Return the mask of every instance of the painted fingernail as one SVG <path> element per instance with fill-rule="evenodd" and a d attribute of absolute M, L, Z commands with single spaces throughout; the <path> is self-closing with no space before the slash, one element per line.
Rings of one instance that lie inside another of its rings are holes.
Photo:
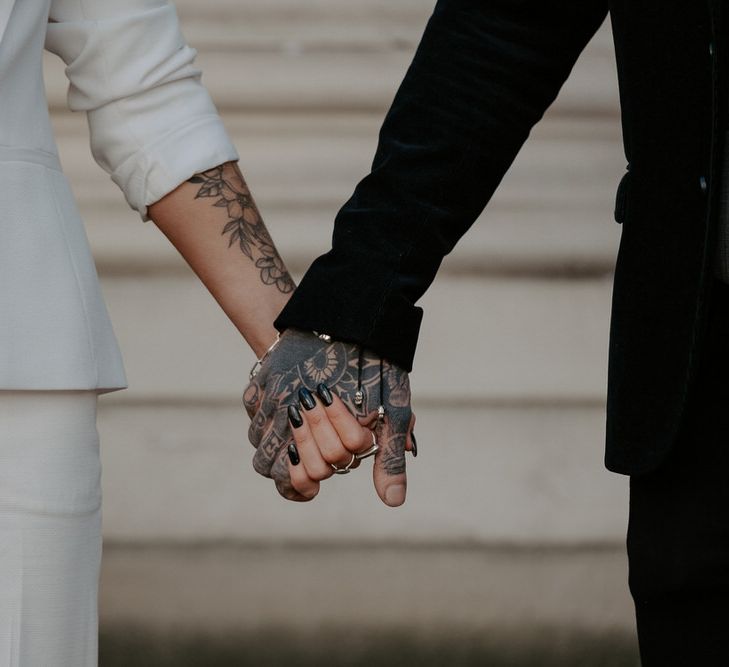
<path fill-rule="evenodd" d="M 300 463 L 300 459 L 296 444 L 292 442 L 288 446 L 287 450 L 289 459 L 292 465 L 296 466 Z"/>
<path fill-rule="evenodd" d="M 392 484 L 385 492 L 385 501 L 390 506 L 398 506 L 403 504 L 405 500 L 405 486 L 400 484 Z"/>
<path fill-rule="evenodd" d="M 303 407 L 307 410 L 313 410 L 316 406 L 316 402 L 314 397 L 312 393 L 308 389 L 304 387 L 299 390 L 299 400 Z"/>
<path fill-rule="evenodd" d="M 416 437 L 414 432 L 415 431 L 411 432 L 411 439 L 412 447 L 411 452 L 413 456 L 413 457 L 417 457 L 418 453 L 418 449 Z"/>
<path fill-rule="evenodd" d="M 288 410 L 288 417 L 290 422 L 294 428 L 300 428 L 303 424 L 303 419 L 298 408 L 294 405 L 289 405 Z"/>
<path fill-rule="evenodd" d="M 326 385 L 322 383 L 317 386 L 317 393 L 324 405 L 328 407 L 332 405 L 333 401 L 333 397 L 329 389 Z"/>

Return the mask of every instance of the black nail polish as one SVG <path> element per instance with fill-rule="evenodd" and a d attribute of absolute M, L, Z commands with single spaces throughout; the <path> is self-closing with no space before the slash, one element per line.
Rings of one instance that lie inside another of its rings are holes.
<path fill-rule="evenodd" d="M 290 422 L 294 428 L 300 428 L 303 424 L 303 420 L 298 408 L 294 405 L 290 405 L 288 408 L 288 417 Z"/>
<path fill-rule="evenodd" d="M 418 454 L 418 450 L 416 437 L 414 432 L 415 431 L 411 432 L 411 436 L 412 450 L 411 450 L 413 457 L 417 457 Z"/>
<path fill-rule="evenodd" d="M 317 389 L 317 393 L 324 405 L 328 407 L 332 405 L 333 401 L 333 397 L 329 389 L 324 383 L 318 385 Z"/>
<path fill-rule="evenodd" d="M 299 399 L 302 406 L 307 410 L 313 410 L 316 406 L 316 402 L 314 397 L 312 393 L 308 389 L 304 387 L 299 390 Z"/>
<path fill-rule="evenodd" d="M 295 443 L 290 443 L 287 448 L 288 454 L 290 460 L 292 465 L 296 466 L 300 463 L 300 459 L 298 451 Z"/>

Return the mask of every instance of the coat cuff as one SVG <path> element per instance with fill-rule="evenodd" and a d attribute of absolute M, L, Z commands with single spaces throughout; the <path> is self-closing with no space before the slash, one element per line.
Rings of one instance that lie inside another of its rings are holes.
<path fill-rule="evenodd" d="M 339 268 L 327 267 L 326 256 L 315 262 L 273 325 L 280 331 L 289 328 L 293 328 L 329 334 L 336 340 L 358 344 L 407 371 L 411 372 L 423 312 L 421 308 L 414 306 L 398 288 L 398 276 L 391 276 L 389 282 L 372 281 L 369 274 L 346 265 Z"/>

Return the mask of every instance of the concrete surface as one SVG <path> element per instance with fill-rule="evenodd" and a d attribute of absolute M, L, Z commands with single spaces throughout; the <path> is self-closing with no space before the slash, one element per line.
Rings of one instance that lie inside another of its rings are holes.
<path fill-rule="evenodd" d="M 291 504 L 279 498 L 270 481 L 257 476 L 249 466 L 252 450 L 246 439 L 247 419 L 237 406 L 168 405 L 119 405 L 102 410 L 100 426 L 104 440 L 105 533 L 109 539 L 127 542 L 171 540 L 184 545 L 202 540 L 235 540 L 265 542 L 269 540 L 307 540 L 436 543 L 441 540 L 473 543 L 564 544 L 621 543 L 624 537 L 627 512 L 627 479 L 603 471 L 600 429 L 605 417 L 602 408 L 541 406 L 474 408 L 425 406 L 417 409 L 420 456 L 409 461 L 409 500 L 401 509 L 386 508 L 374 495 L 368 464 L 349 476 L 331 480 L 312 504 Z"/>
<path fill-rule="evenodd" d="M 560 549 L 486 549 L 440 546 L 387 547 L 364 544 L 343 546 L 278 544 L 265 547 L 208 546 L 182 551 L 167 547 L 107 548 L 102 578 L 102 667 L 129 664 L 160 667 L 168 665 L 294 665 L 298 667 L 326 663 L 339 666 L 382 665 L 525 667 L 638 667 L 631 603 L 625 588 L 626 564 L 621 550 L 600 548 L 564 551 Z"/>

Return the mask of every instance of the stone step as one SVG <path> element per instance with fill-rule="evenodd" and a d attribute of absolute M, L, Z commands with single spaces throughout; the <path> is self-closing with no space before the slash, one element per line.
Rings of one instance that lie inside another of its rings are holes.
<path fill-rule="evenodd" d="M 624 168 L 618 126 L 614 120 L 588 119 L 566 121 L 552 115 L 537 127 L 480 220 L 446 261 L 443 272 L 496 273 L 606 273 L 613 267 L 620 229 L 612 221 L 614 190 Z M 293 270 L 301 273 L 311 260 L 329 247 L 333 220 L 339 206 L 347 199 L 356 183 L 367 171 L 375 145 L 380 121 L 376 116 L 329 114 L 312 117 L 281 114 L 267 116 L 234 113 L 225 120 L 242 155 L 241 164 L 281 252 Z M 183 264 L 165 238 L 139 224 L 139 219 L 126 205 L 119 191 L 90 157 L 84 118 L 61 113 L 54 119 L 63 162 L 80 204 L 101 273 L 126 274 L 179 270 Z"/>
<path fill-rule="evenodd" d="M 527 209 L 517 210 L 502 209 L 494 202 L 485 216 L 466 235 L 457 247 L 444 261 L 438 275 L 464 275 L 490 277 L 591 277 L 607 275 L 613 270 L 620 230 L 610 223 L 610 204 L 595 209 L 563 206 L 556 210 Z M 99 272 L 108 278 L 157 274 L 180 274 L 190 270 L 172 246 L 151 224 L 145 227 L 139 225 L 139 219 L 128 211 L 123 203 L 117 202 L 106 207 L 89 203 L 81 204 Z M 282 207 L 263 205 L 269 230 L 289 268 L 296 276 L 301 276 L 315 258 L 330 248 L 335 207 L 294 210 Z"/>
<path fill-rule="evenodd" d="M 317 116 L 278 114 L 250 114 L 224 114 L 224 121 L 233 141 L 239 147 L 242 168 L 265 204 L 309 206 L 325 203 L 341 203 L 342 196 L 348 196 L 356 183 L 369 169 L 376 147 L 381 118 L 370 114 L 349 115 L 330 113 Z M 625 166 L 618 123 L 611 119 L 562 119 L 551 114 L 532 132 L 499 190 L 500 199 L 510 206 L 537 205 L 547 208 L 564 202 L 593 204 L 597 198 L 612 194 Z M 103 186 L 109 179 L 91 159 L 85 121 L 81 115 L 59 114 L 53 120 L 64 167 L 82 201 L 106 201 L 119 198 L 116 188 Z"/>
<path fill-rule="evenodd" d="M 617 539 L 623 529 L 625 481 L 602 470 L 606 338 L 610 280 L 491 280 L 450 277 L 439 281 L 425 299 L 426 316 L 412 380 L 421 454 L 412 464 L 411 501 L 404 512 L 389 513 L 375 501 L 361 506 L 361 498 L 372 496 L 366 473 L 346 481 L 361 485 L 349 502 L 348 485 L 336 480 L 326 488 L 311 523 L 304 524 L 287 503 L 273 502 L 261 519 L 248 511 L 263 494 L 274 493 L 267 481 L 257 477 L 250 468 L 251 449 L 246 441 L 247 420 L 238 402 L 253 357 L 204 289 L 190 276 L 105 279 L 104 287 L 124 351 L 132 388 L 103 398 L 100 425 L 105 444 L 106 529 L 112 538 L 126 540 L 267 539 L 273 525 L 276 538 L 303 538 L 314 529 L 317 538 L 335 539 L 355 514 L 358 538 L 401 537 L 407 540 L 546 541 L 597 541 Z M 468 494 L 479 494 L 483 504 L 470 502 Z M 484 521 L 483 508 L 494 512 Z"/>
<path fill-rule="evenodd" d="M 102 398 L 99 425 L 103 446 L 104 532 L 111 543 L 176 543 L 221 542 L 274 543 L 521 544 L 620 544 L 624 538 L 628 496 L 627 479 L 603 470 L 604 409 L 599 406 L 455 406 L 424 403 L 415 397 L 419 458 L 408 457 L 408 499 L 401 509 L 386 508 L 376 497 L 372 485 L 369 462 L 352 474 L 326 481 L 317 499 L 307 504 L 289 503 L 278 496 L 271 481 L 256 475 L 250 464 L 253 451 L 246 438 L 248 419 L 237 404 L 214 406 L 193 400 L 183 405 L 157 404 L 153 401 L 128 404 L 109 396 Z"/>
<path fill-rule="evenodd" d="M 274 492 L 269 482 L 255 475 L 249 465 L 252 451 L 246 441 L 247 418 L 237 402 L 253 357 L 194 277 L 149 277 L 106 280 L 104 286 L 125 353 L 132 388 L 103 398 L 99 424 L 104 443 L 105 528 L 110 539 L 125 541 L 159 541 L 311 539 L 574 543 L 616 541 L 623 535 L 627 496 L 625 480 L 603 471 L 605 357 L 610 280 L 478 280 L 452 277 L 438 282 L 425 299 L 427 311 L 413 381 L 421 457 L 411 463 L 410 501 L 403 510 L 388 511 L 373 497 L 367 472 L 329 483 L 316 503 L 305 509 L 272 498 L 269 506 L 260 503 Z"/>
<path fill-rule="evenodd" d="M 425 312 L 413 377 L 415 395 L 436 404 L 487 403 L 561 403 L 599 405 L 604 401 L 611 278 L 571 279 L 482 278 L 449 276 L 437 280 L 422 301 Z M 103 287 L 125 356 L 131 387 L 125 398 L 139 400 L 157 399 L 191 401 L 230 401 L 239 396 L 253 361 L 252 353 L 199 281 L 190 273 L 184 275 L 121 277 L 103 280 Z"/>
<path fill-rule="evenodd" d="M 258 0 L 244 3 L 226 0 L 209 6 L 185 0 L 176 4 L 187 40 L 200 51 L 225 49 L 246 52 L 267 50 L 299 53 L 305 51 L 401 50 L 414 48 L 434 7 L 433 0 L 403 0 L 394 4 L 377 0 L 364 3 L 357 0 L 317 0 L 305 3 L 287 0 L 274 3 Z"/>
<path fill-rule="evenodd" d="M 189 42 L 200 49 L 198 64 L 204 72 L 204 80 L 220 109 L 266 110 L 279 109 L 313 112 L 324 110 L 366 110 L 381 114 L 388 107 L 412 57 L 425 24 L 426 11 L 415 18 L 392 23 L 389 12 L 372 9 L 367 13 L 369 21 L 360 21 L 357 13 L 344 16 L 333 25 L 331 20 L 322 21 L 318 13 L 310 17 L 305 28 L 284 13 L 273 15 L 273 22 L 264 27 L 255 21 L 248 22 L 245 10 L 231 10 L 220 14 L 211 23 L 196 11 L 183 23 Z M 583 53 L 555 106 L 555 113 L 566 115 L 607 115 L 616 117 L 618 103 L 615 68 L 610 31 L 606 24 Z M 65 108 L 66 83 L 61 61 L 47 53 L 45 64 L 49 104 L 55 109 Z"/>
<path fill-rule="evenodd" d="M 634 616 L 626 582 L 626 561 L 623 549 L 540 549 L 401 546 L 396 544 L 203 546 L 186 549 L 167 547 L 128 547 L 106 544 L 102 569 L 100 610 L 103 630 L 136 635 L 164 642 L 203 636 L 213 646 L 234 636 L 259 647 L 260 659 L 190 663 L 190 655 L 180 656 L 180 662 L 154 662 L 142 654 L 142 664 L 282 665 L 286 664 L 381 665 L 511 665 L 605 667 L 639 663 L 599 660 L 595 653 L 584 653 L 583 661 L 558 661 L 551 654 L 559 645 L 566 656 L 581 633 L 607 635 L 618 633 L 634 646 Z M 480 661 L 478 651 L 467 661 L 463 650 L 485 645 L 516 656 L 541 634 L 542 648 L 551 648 L 548 655 L 535 654 L 532 661 Z M 299 645 L 306 638 L 309 651 L 318 639 L 320 662 L 300 662 L 302 655 L 274 662 L 271 657 Z M 396 660 L 404 647 L 419 646 L 420 661 Z M 358 661 L 359 655 L 374 646 L 382 652 L 381 660 Z M 122 662 L 118 658 L 111 665 L 141 664 L 134 661 Z M 434 644 L 441 647 L 440 656 L 431 654 Z M 554 633 L 549 643 L 545 633 Z"/>
<path fill-rule="evenodd" d="M 329 21 L 341 21 L 343 31 L 356 29 L 358 22 L 379 22 L 384 28 L 393 23 L 409 25 L 416 21 L 426 20 L 435 6 L 435 0 L 399 0 L 396 4 L 385 0 L 370 0 L 365 3 L 360 0 L 310 0 L 304 4 L 297 0 L 278 0 L 275 4 L 265 0 L 247 0 L 242 3 L 237 0 L 219 0 L 213 5 L 202 5 L 194 0 L 175 0 L 175 5 L 183 23 L 212 23 L 223 26 L 235 20 L 242 30 L 251 30 L 259 22 L 273 23 L 281 28 L 287 27 L 295 32 L 300 32 L 307 21 L 319 26 Z"/>

